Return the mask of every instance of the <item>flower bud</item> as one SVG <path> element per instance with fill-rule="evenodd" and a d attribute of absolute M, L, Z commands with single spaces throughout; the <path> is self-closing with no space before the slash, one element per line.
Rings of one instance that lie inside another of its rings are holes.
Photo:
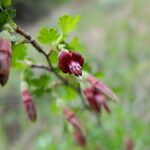
<path fill-rule="evenodd" d="M 27 85 L 24 81 L 22 84 L 22 88 L 21 91 L 23 104 L 26 112 L 29 118 L 32 122 L 36 121 L 37 117 L 37 114 L 34 102 L 33 101 L 30 93 L 27 87 Z"/>
<path fill-rule="evenodd" d="M 78 131 L 79 130 L 74 130 L 73 134 L 75 142 L 79 145 L 81 146 L 85 146 L 86 144 L 86 139 L 82 132 Z"/>
<path fill-rule="evenodd" d="M 111 113 L 111 111 L 109 107 L 103 94 L 97 93 L 96 91 L 95 95 L 95 99 L 100 107 L 101 109 L 103 107 L 104 108 L 106 112 Z"/>
<path fill-rule="evenodd" d="M 101 93 L 96 91 L 95 90 L 92 86 L 88 87 L 87 86 L 84 90 L 83 88 L 83 93 L 86 99 L 95 112 L 101 112 L 101 109 L 104 108 L 106 112 L 110 113 L 111 112 L 109 107 L 106 101 L 104 94 Z"/>
<path fill-rule="evenodd" d="M 82 67 L 84 63 L 84 59 L 81 55 L 81 54 L 78 53 L 73 51 L 62 50 L 59 54 L 58 58 L 59 62 L 59 68 L 63 71 L 61 72 L 73 74 L 76 76 L 81 76 L 82 74 Z"/>
<path fill-rule="evenodd" d="M 91 88 L 89 86 L 87 89 L 86 87 L 83 91 L 83 93 L 86 99 L 95 112 L 100 112 L 100 104 L 99 106 L 96 100 L 95 101 L 95 96 Z"/>
<path fill-rule="evenodd" d="M 11 41 L 9 39 L 1 38 L 0 39 L 0 83 L 2 86 L 5 85 L 9 77 L 10 68 L 11 64 L 11 57 L 12 53 L 11 46 Z"/>
<path fill-rule="evenodd" d="M 73 112 L 67 108 L 64 108 L 63 113 L 64 111 L 64 115 L 65 117 L 72 126 L 76 129 L 80 131 L 81 131 L 81 127 L 79 122 Z"/>
<path fill-rule="evenodd" d="M 126 141 L 126 150 L 134 150 L 134 144 L 132 139 L 130 138 L 129 137 Z"/>
<path fill-rule="evenodd" d="M 115 102 L 119 102 L 119 99 L 113 91 L 105 84 L 104 83 L 93 76 L 88 74 L 86 78 L 86 79 L 94 89 L 95 90 L 103 94 L 108 98 L 114 101 Z"/>

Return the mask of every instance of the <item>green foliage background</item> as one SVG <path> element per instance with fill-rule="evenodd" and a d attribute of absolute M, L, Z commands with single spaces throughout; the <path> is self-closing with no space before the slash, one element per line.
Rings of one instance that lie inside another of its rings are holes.
<path fill-rule="evenodd" d="M 118 94 L 121 99 L 121 104 L 119 105 L 109 102 L 113 113 L 110 115 L 104 112 L 98 116 L 101 122 L 101 126 L 97 121 L 97 117 L 91 112 L 82 109 L 82 104 L 77 94 L 69 88 L 65 87 L 56 89 L 54 93 L 58 91 L 59 93 L 58 97 L 48 94 L 50 89 L 36 88 L 39 85 L 44 88 L 48 83 L 53 81 L 54 76 L 50 77 L 38 71 L 38 75 L 35 80 L 29 79 L 32 84 L 32 89 L 37 106 L 39 118 L 37 124 L 31 124 L 26 117 L 20 101 L 19 72 L 12 70 L 9 82 L 5 88 L 1 88 L 0 97 L 0 115 L 1 119 L 0 124 L 0 149 L 5 150 L 5 149 L 20 150 L 26 149 L 31 150 L 79 150 L 82 148 L 75 144 L 72 137 L 70 128 L 65 121 L 63 115 L 58 106 L 60 105 L 62 100 L 70 107 L 72 108 L 80 120 L 85 130 L 88 144 L 87 150 L 123 150 L 125 147 L 125 142 L 127 138 L 131 138 L 134 142 L 135 150 L 150 150 L 150 139 L 149 137 L 150 129 L 149 125 L 150 121 L 150 114 L 149 110 L 150 106 L 149 98 L 150 80 L 149 60 L 150 54 L 149 47 L 150 49 L 149 41 L 150 37 L 149 22 L 150 18 L 149 13 L 149 0 L 135 0 L 131 1 L 125 0 L 112 0 L 102 1 L 97 0 L 93 1 L 86 1 L 73 3 L 69 4 L 72 13 L 81 15 L 81 20 L 76 32 L 71 35 L 75 38 L 69 43 L 68 47 L 76 49 L 84 55 L 87 61 L 84 69 L 90 70 L 93 74 L 107 83 Z M 36 60 L 43 61 L 43 58 L 35 54 L 33 50 L 29 47 L 26 53 L 25 47 L 18 47 L 18 44 L 14 51 L 18 49 L 23 49 L 24 55 L 28 54 L 36 56 Z M 39 31 L 49 34 L 51 31 L 57 39 L 57 35 L 54 30 L 48 30 L 44 28 Z M 46 16 L 46 20 L 42 20 L 45 26 L 51 26 L 49 19 Z M 39 40 L 45 43 L 50 40 L 50 45 L 54 42 L 50 39 L 44 39 L 39 36 Z M 17 53 L 17 59 L 21 60 L 24 59 L 22 55 Z M 52 62 L 57 63 L 55 53 Z M 44 96 L 40 97 L 42 92 L 47 92 Z M 33 73 L 27 70 L 27 76 Z M 77 35 L 81 40 L 80 42 L 76 37 Z M 14 58 L 13 65 L 17 63 Z M 15 127 L 19 125 L 16 132 L 15 131 Z M 14 138 L 14 142 L 10 136 L 10 134 Z M 55 99 L 58 103 L 53 103 Z M 13 129 L 15 133 L 11 134 Z M 37 24 L 32 27 L 36 28 Z M 22 64 L 19 69 L 23 67 Z M 39 78 L 41 79 L 39 83 Z"/>

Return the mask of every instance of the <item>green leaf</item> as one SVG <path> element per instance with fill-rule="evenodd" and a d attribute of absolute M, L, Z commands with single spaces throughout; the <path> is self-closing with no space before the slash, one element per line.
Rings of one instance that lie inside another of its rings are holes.
<path fill-rule="evenodd" d="M 13 57 L 12 63 L 13 67 L 19 67 L 21 65 L 22 67 L 21 63 L 22 65 L 22 60 L 24 60 L 27 54 L 26 51 L 27 47 L 23 44 L 16 44 L 18 45 L 14 45 L 13 47 L 13 51 L 12 55 L 13 53 L 12 59 Z"/>
<path fill-rule="evenodd" d="M 52 28 L 48 29 L 49 28 L 42 28 L 41 30 L 40 28 L 38 39 L 40 42 L 44 44 L 51 45 L 53 44 L 58 40 L 59 36 L 58 31 L 57 33 L 56 29 Z"/>
<path fill-rule="evenodd" d="M 43 94 L 44 96 L 45 90 L 44 88 L 37 88 L 33 90 L 32 89 L 32 94 L 36 96 L 37 97 L 41 97 Z"/>
<path fill-rule="evenodd" d="M 76 37 L 72 39 L 69 44 L 69 49 L 79 51 L 77 52 L 82 52 L 83 50 L 83 46 L 80 41 L 79 38 Z"/>
<path fill-rule="evenodd" d="M 74 100 L 75 99 L 77 95 L 76 91 L 71 88 L 67 86 L 63 88 L 65 89 L 64 93 L 64 99 L 68 100 L 69 101 Z M 69 94 L 68 95 L 68 93 L 69 93 Z"/>
<path fill-rule="evenodd" d="M 13 24 L 12 18 L 14 18 L 16 14 L 16 11 L 13 9 L 6 9 L 8 10 L 1 11 L 0 14 L 0 30 L 2 30 L 2 28 L 6 23 Z"/>
<path fill-rule="evenodd" d="M 87 62 L 86 61 L 83 67 L 85 71 L 86 69 L 87 72 L 91 72 L 92 70 L 92 69 L 89 63 Z"/>
<path fill-rule="evenodd" d="M 59 18 L 59 22 L 58 23 L 63 34 L 65 34 L 72 31 L 76 28 L 78 21 L 79 23 L 80 17 L 81 16 L 73 16 L 69 15 L 65 15 Z"/>
<path fill-rule="evenodd" d="M 10 18 L 14 18 L 16 15 L 16 10 L 14 9 L 8 9 L 7 11 L 10 17 Z"/>
<path fill-rule="evenodd" d="M 50 76 L 45 74 L 43 75 L 42 75 L 38 78 L 33 79 L 32 81 L 32 85 L 39 87 L 42 87 L 47 86 L 48 82 L 49 84 Z"/>
<path fill-rule="evenodd" d="M 50 81 L 51 79 L 49 74 L 43 74 L 37 77 L 36 78 L 37 74 L 37 73 L 32 71 L 31 68 L 27 68 L 24 72 L 24 77 L 26 81 L 30 87 L 30 89 L 33 95 L 37 96 L 38 97 L 42 96 L 47 93 L 51 92 L 50 89 L 47 88 L 49 83 L 50 83 Z"/>
<path fill-rule="evenodd" d="M 31 84 L 34 74 L 33 70 L 29 67 L 25 69 L 24 74 L 24 78 L 26 82 L 27 82 L 30 87 L 31 85 Z"/>
<path fill-rule="evenodd" d="M 0 12 L 0 31 L 1 29 L 6 22 L 7 24 L 7 22 L 9 18 L 9 16 L 7 12 L 6 11 Z"/>
<path fill-rule="evenodd" d="M 27 47 L 23 44 L 18 44 L 14 46 L 13 49 L 13 57 L 17 59 L 22 60 L 24 59 L 26 55 L 26 51 Z"/>
<path fill-rule="evenodd" d="M 56 87 L 58 88 L 54 90 L 56 91 L 54 92 L 59 93 L 59 97 L 60 97 L 66 101 L 67 102 L 68 100 L 68 102 L 73 100 L 76 99 L 77 95 L 76 91 L 71 88 L 67 86 L 62 86 L 64 87 Z"/>
<path fill-rule="evenodd" d="M 56 52 L 52 52 L 50 56 L 51 63 L 56 65 L 57 63 L 58 65 L 58 54 Z"/>
<path fill-rule="evenodd" d="M 1 0 L 1 3 L 0 3 L 3 7 L 7 7 L 11 5 L 11 0 Z"/>
<path fill-rule="evenodd" d="M 60 107 L 59 105 L 58 107 L 57 100 L 56 98 L 55 100 L 51 101 L 50 106 L 50 108 L 51 112 L 55 114 L 56 115 L 62 113 Z"/>

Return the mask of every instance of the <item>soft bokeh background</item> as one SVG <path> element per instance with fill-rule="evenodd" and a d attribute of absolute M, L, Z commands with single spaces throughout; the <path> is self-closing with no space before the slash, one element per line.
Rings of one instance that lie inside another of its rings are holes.
<path fill-rule="evenodd" d="M 110 103 L 112 111 L 111 115 L 103 112 L 101 117 L 101 125 L 99 126 L 94 115 L 85 111 L 83 113 L 76 111 L 77 116 L 79 117 L 86 131 L 86 135 L 88 143 L 88 150 L 125 150 L 127 140 L 131 138 L 135 146 L 135 150 L 150 150 L 150 92 L 150 8 L 149 10 L 150 0 L 71 0 L 73 1 L 65 0 L 14 0 L 14 6 L 17 10 L 16 21 L 27 31 L 35 36 L 41 26 L 50 26 L 55 24 L 59 16 L 67 13 L 75 15 L 81 15 L 81 20 L 78 28 L 73 34 L 73 36 L 78 36 L 81 40 L 84 50 L 83 54 L 90 63 L 92 72 L 94 73 L 114 89 L 121 99 L 121 105 Z M 0 150 L 78 150 L 82 149 L 74 143 L 71 133 L 65 129 L 63 115 L 50 104 L 50 96 L 48 95 L 40 98 L 36 98 L 39 118 L 36 124 L 30 123 L 27 118 L 22 107 L 20 93 L 20 87 L 19 82 L 20 76 L 18 72 L 12 70 L 8 84 L 3 88 L 0 89 Z"/>

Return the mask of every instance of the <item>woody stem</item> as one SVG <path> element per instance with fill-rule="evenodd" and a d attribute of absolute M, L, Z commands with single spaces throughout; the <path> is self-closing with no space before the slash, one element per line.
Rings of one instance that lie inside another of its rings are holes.
<path fill-rule="evenodd" d="M 85 108 L 86 107 L 87 109 L 86 103 L 85 105 L 84 96 L 83 98 L 82 93 L 80 87 L 76 87 L 71 84 L 65 79 L 57 72 L 55 70 L 53 67 L 51 62 L 49 58 L 50 53 L 47 54 L 44 50 L 37 42 L 37 41 L 34 40 L 31 35 L 27 33 L 22 29 L 18 26 L 15 28 L 16 33 L 20 34 L 22 36 L 27 40 L 28 40 L 31 45 L 40 53 L 44 56 L 49 66 L 49 67 L 44 66 L 32 65 L 30 66 L 34 68 L 44 69 L 50 72 L 51 72 L 57 76 L 64 84 L 65 85 L 69 86 L 70 87 L 76 91 L 81 98 L 82 102 Z"/>

